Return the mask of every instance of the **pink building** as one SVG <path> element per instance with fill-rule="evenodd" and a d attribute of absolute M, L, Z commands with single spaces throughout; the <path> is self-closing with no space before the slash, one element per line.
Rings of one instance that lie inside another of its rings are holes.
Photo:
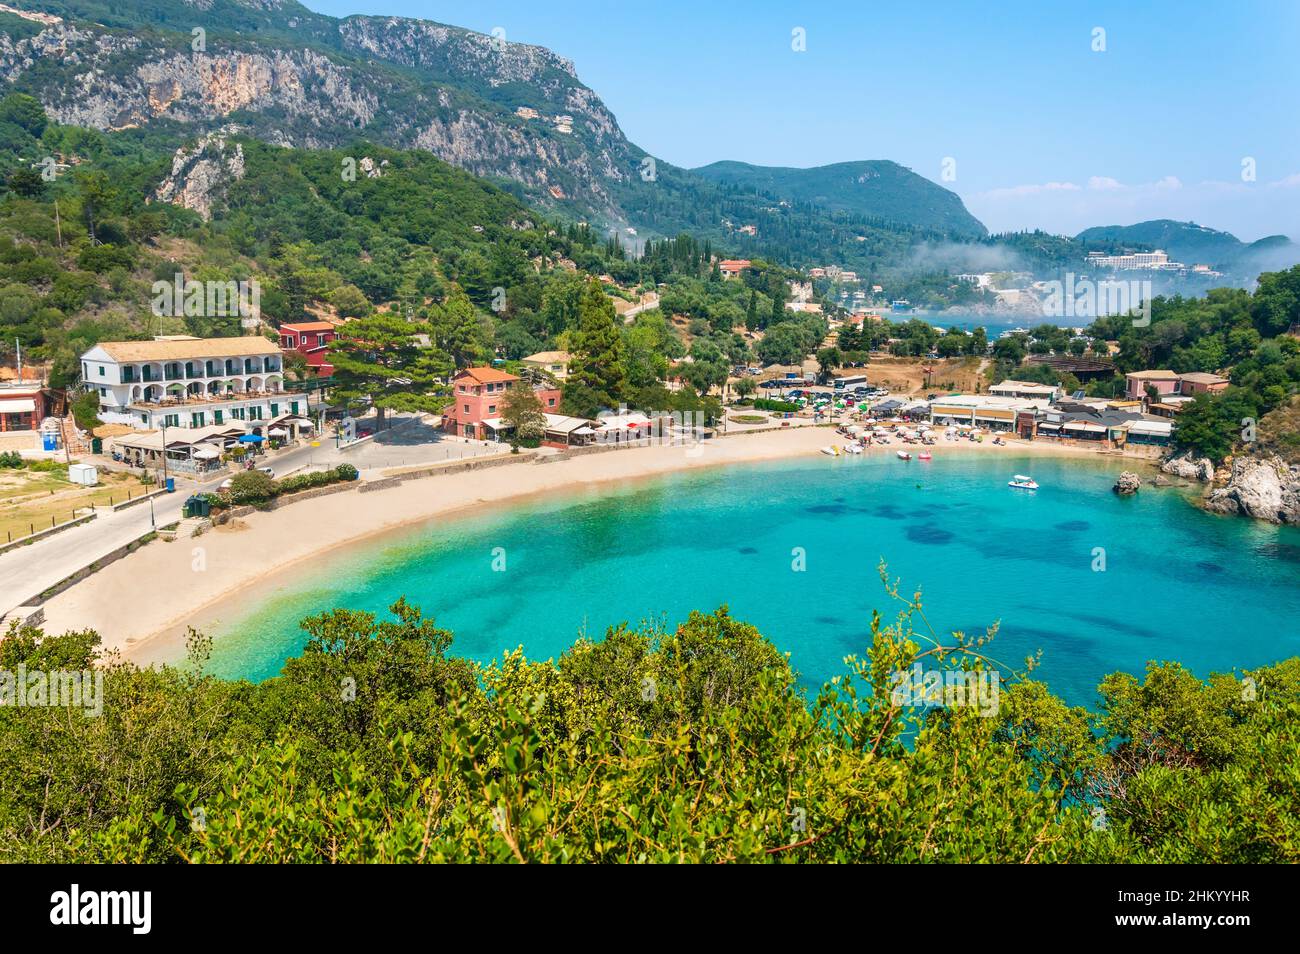
<path fill-rule="evenodd" d="M 1231 383 L 1228 378 L 1215 374 L 1203 372 L 1193 372 L 1179 375 L 1180 394 L 1194 396 L 1201 393 L 1215 394 L 1227 389 Z"/>
<path fill-rule="evenodd" d="M 454 402 L 443 411 L 443 429 L 456 435 L 482 440 L 499 440 L 502 427 L 501 416 L 505 394 L 521 380 L 518 376 L 490 367 L 478 367 L 461 370 L 452 381 Z M 561 391 L 556 388 L 539 388 L 534 391 L 541 402 L 544 413 L 557 414 L 560 405 Z"/>
<path fill-rule="evenodd" d="M 1154 388 L 1157 395 L 1169 395 L 1178 393 L 1180 377 L 1176 372 L 1165 370 L 1146 370 L 1126 374 L 1126 396 L 1133 400 L 1142 400 L 1148 396 L 1148 387 Z"/>

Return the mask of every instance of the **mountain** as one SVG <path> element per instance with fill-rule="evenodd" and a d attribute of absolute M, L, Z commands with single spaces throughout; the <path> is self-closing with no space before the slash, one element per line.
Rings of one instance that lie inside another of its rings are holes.
<path fill-rule="evenodd" d="M 1231 234 L 1192 223 L 1163 219 L 1143 222 L 1128 226 L 1107 226 L 1090 228 L 1078 234 L 1075 239 L 1088 243 L 1107 243 L 1115 246 L 1157 248 L 1166 251 L 1172 260 L 1190 264 L 1204 263 L 1223 271 L 1258 273 L 1294 264 L 1300 260 L 1300 248 L 1285 235 L 1270 236 L 1248 244 Z"/>
<path fill-rule="evenodd" d="M 0 78 L 40 99 L 57 122 L 106 130 L 154 126 L 203 133 L 232 123 L 275 145 L 332 149 L 361 137 L 395 147 L 423 149 L 474 174 L 510 183 L 517 192 L 544 206 L 568 206 L 573 213 L 620 218 L 610 189 L 636 177 L 643 152 L 629 143 L 600 99 L 578 80 L 572 63 L 542 47 L 508 42 L 459 28 L 408 18 L 359 16 L 337 19 L 313 13 L 292 0 L 144 0 L 127 5 L 88 0 L 23 0 L 25 6 L 62 18 L 33 34 L 31 27 L 9 29 L 17 17 L 6 17 L 0 31 Z"/>
<path fill-rule="evenodd" d="M 420 149 L 493 182 L 543 211 L 617 230 L 634 247 L 646 237 L 690 231 L 731 252 L 807 265 L 837 261 L 860 269 L 900 267 L 918 242 L 983 234 L 983 227 L 965 211 L 957 197 L 892 163 L 843 164 L 844 175 L 812 169 L 808 186 L 785 187 L 801 176 L 781 176 L 781 182 L 741 181 L 715 167 L 703 175 L 654 160 L 625 137 L 612 113 L 578 77 L 573 63 L 549 50 L 424 20 L 375 16 L 327 17 L 289 0 L 138 0 L 128 5 L 99 0 L 12 0 L 40 13 L 0 14 L 0 80 L 39 99 L 56 122 L 105 130 L 137 130 L 172 137 L 173 148 L 211 133 L 244 133 L 276 145 L 314 149 L 347 148 L 359 139 L 401 149 Z"/>
<path fill-rule="evenodd" d="M 752 189 L 791 203 L 810 203 L 832 211 L 849 213 L 949 233 L 954 236 L 984 237 L 988 232 L 983 224 L 968 212 L 959 196 L 902 166 L 886 159 L 839 163 L 811 168 L 765 167 L 734 161 L 723 161 L 690 170 L 696 174 L 716 183 Z"/>

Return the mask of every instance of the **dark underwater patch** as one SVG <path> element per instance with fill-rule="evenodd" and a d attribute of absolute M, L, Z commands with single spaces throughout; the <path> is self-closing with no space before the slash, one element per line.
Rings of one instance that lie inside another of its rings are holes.
<path fill-rule="evenodd" d="M 944 545 L 949 543 L 954 539 L 954 534 L 932 524 L 913 524 L 906 527 L 906 535 L 909 540 L 918 543 L 930 545 Z"/>
<path fill-rule="evenodd" d="M 1088 530 L 1091 525 L 1089 522 L 1081 520 L 1071 520 L 1055 524 L 1054 528 L 1061 531 L 1070 532 L 1078 532 Z"/>

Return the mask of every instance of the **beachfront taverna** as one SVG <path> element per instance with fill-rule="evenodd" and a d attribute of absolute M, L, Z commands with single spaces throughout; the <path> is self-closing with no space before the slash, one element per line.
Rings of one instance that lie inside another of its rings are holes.
<path fill-rule="evenodd" d="M 284 392 L 283 357 L 277 344 L 259 336 L 202 339 L 188 336 L 162 336 L 152 340 L 101 342 L 81 355 L 82 377 L 85 386 L 99 393 L 99 420 L 111 424 L 125 424 L 145 431 L 165 427 L 199 428 L 239 422 L 267 421 L 308 412 L 305 395 Z"/>

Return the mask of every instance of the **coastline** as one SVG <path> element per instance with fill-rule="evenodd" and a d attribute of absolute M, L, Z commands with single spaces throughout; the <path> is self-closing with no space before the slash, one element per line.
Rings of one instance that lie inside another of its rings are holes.
<path fill-rule="evenodd" d="M 94 629 L 102 636 L 101 649 L 140 665 L 175 661 L 183 656 L 186 628 L 209 629 L 239 603 L 256 602 L 310 562 L 347 547 L 417 526 L 439 517 L 459 515 L 496 504 L 516 505 L 545 494 L 628 483 L 695 469 L 818 456 L 823 446 L 844 441 L 830 429 L 810 427 L 721 438 L 707 444 L 693 457 L 682 447 L 636 448 L 549 462 L 464 472 L 411 481 L 359 498 L 351 492 L 304 500 L 282 509 L 255 513 L 186 541 L 155 541 L 52 598 L 45 606 L 47 632 Z M 1149 464 L 1141 459 L 1099 454 L 1092 448 L 1012 440 L 1002 447 L 987 443 L 941 442 L 932 449 L 937 458 L 954 454 L 1029 454 L 1033 456 L 1075 456 Z M 894 454 L 899 444 L 869 447 L 866 454 Z M 132 600 L 143 588 L 161 594 L 159 599 Z"/>

